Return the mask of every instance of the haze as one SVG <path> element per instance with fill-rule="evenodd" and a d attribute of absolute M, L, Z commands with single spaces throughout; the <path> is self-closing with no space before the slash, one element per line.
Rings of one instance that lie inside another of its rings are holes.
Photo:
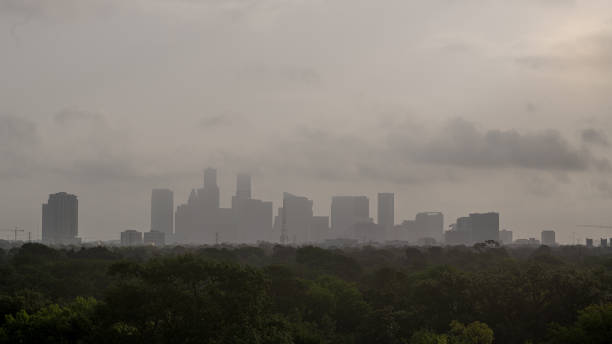
<path fill-rule="evenodd" d="M 222 205 L 228 206 L 238 171 L 253 175 L 253 196 L 279 204 L 284 190 L 314 199 L 316 215 L 328 215 L 331 195 L 368 195 L 374 217 L 376 192 L 396 192 L 396 222 L 413 217 L 419 211 L 443 211 L 447 222 L 470 212 L 500 211 L 501 228 L 512 229 L 517 237 L 538 237 L 541 230 L 556 229 L 558 242 L 569 243 L 575 238 L 610 236 L 605 230 L 576 228 L 577 224 L 612 225 L 612 189 L 609 138 L 612 122 L 612 3 L 601 0 L 439 0 L 417 1 L 383 0 L 129 0 L 2 0 L 0 10 L 0 229 L 16 226 L 39 233 L 41 205 L 50 193 L 65 191 L 79 195 L 79 234 L 86 239 L 117 239 L 119 232 L 129 228 L 148 230 L 151 188 L 173 188 L 177 205 L 186 201 L 191 188 L 201 186 L 204 167 L 218 168 Z"/>

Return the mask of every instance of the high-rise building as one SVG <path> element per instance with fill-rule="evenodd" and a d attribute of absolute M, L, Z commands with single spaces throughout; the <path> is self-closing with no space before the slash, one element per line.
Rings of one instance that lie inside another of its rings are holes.
<path fill-rule="evenodd" d="M 292 243 L 305 243 L 310 241 L 309 235 L 313 214 L 313 201 L 305 197 L 295 195 L 285 192 L 283 195 L 283 207 L 279 209 L 282 212 L 279 214 L 281 222 L 281 243 L 285 244 Z"/>
<path fill-rule="evenodd" d="M 472 241 L 476 243 L 483 242 L 490 240 L 499 241 L 499 213 L 489 212 L 491 213 L 482 213 L 484 214 L 474 213 L 469 215 L 472 220 Z"/>
<path fill-rule="evenodd" d="M 607 238 L 601 238 L 600 241 L 600 247 L 604 248 L 607 247 L 608 247 L 608 242 Z"/>
<path fill-rule="evenodd" d="M 242 243 L 255 243 L 258 241 L 274 241 L 279 239 L 273 236 L 272 227 L 273 207 L 272 203 L 251 198 L 251 176 L 244 174 L 237 175 L 237 189 L 236 194 L 232 199 L 232 208 L 234 220 L 236 224 L 236 237 L 234 241 Z"/>
<path fill-rule="evenodd" d="M 433 239 L 438 242 L 442 242 L 444 233 L 443 224 L 443 214 L 440 212 L 423 212 L 417 214 L 415 218 L 415 232 L 417 240 L 422 239 L 429 238 Z"/>
<path fill-rule="evenodd" d="M 500 238 L 501 244 L 506 245 L 512 244 L 513 240 L 513 232 L 505 229 L 500 231 Z"/>
<path fill-rule="evenodd" d="M 586 238 L 586 247 L 591 248 L 594 246 L 593 241 L 593 239 L 591 238 Z"/>
<path fill-rule="evenodd" d="M 369 212 L 369 199 L 365 196 L 332 196 L 331 211 L 331 227 L 334 237 L 354 238 L 354 233 L 352 232 L 352 228 L 355 224 L 370 221 Z"/>
<path fill-rule="evenodd" d="M 217 184 L 217 170 L 212 168 L 207 168 L 204 172 L 204 188 L 199 190 L 199 197 L 202 204 L 205 209 L 209 210 L 214 209 L 218 209 L 220 206 L 220 195 L 219 188 Z"/>
<path fill-rule="evenodd" d="M 44 243 L 51 244 L 75 244 L 79 242 L 78 235 L 78 201 L 77 196 L 63 192 L 49 195 L 48 202 L 42 205 L 42 238 Z"/>
<path fill-rule="evenodd" d="M 551 230 L 546 230 L 541 232 L 541 243 L 542 245 L 551 246 L 555 246 L 556 244 L 555 231 Z"/>
<path fill-rule="evenodd" d="M 165 244 L 165 233 L 163 232 L 155 231 L 151 231 L 149 232 L 145 232 L 143 236 L 143 240 L 145 245 L 160 246 L 164 246 Z"/>
<path fill-rule="evenodd" d="M 377 201 L 378 201 L 378 225 L 386 230 L 391 229 L 395 225 L 394 221 L 395 217 L 394 211 L 395 207 L 394 198 L 394 193 L 379 193 Z"/>
<path fill-rule="evenodd" d="M 172 235 L 174 231 L 174 211 L 173 192 L 168 189 L 153 189 L 151 199 L 151 231 L 162 232 L 168 235 Z"/>
<path fill-rule="evenodd" d="M 251 197 L 251 176 L 247 174 L 238 174 L 237 179 L 236 197 L 240 199 L 250 199 Z"/>
<path fill-rule="evenodd" d="M 310 241 L 317 242 L 321 242 L 329 238 L 329 233 L 330 229 L 329 224 L 329 216 L 313 216 L 311 221 L 310 232 Z"/>
<path fill-rule="evenodd" d="M 128 230 L 121 232 L 121 245 L 124 246 L 135 246 L 142 245 L 143 243 L 143 237 L 142 232 L 135 230 Z"/>

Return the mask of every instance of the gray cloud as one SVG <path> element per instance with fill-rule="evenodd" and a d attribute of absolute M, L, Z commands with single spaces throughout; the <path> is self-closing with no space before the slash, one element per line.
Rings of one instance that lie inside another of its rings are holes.
<path fill-rule="evenodd" d="M 599 130 L 592 128 L 586 128 L 581 133 L 581 138 L 583 142 L 589 144 L 602 146 L 606 147 L 610 145 L 606 134 Z"/>
<path fill-rule="evenodd" d="M 23 177 L 31 173 L 31 168 L 34 167 L 33 158 L 34 153 L 39 147 L 40 139 L 36 124 L 28 120 L 21 118 L 9 116 L 0 116 L 0 177 L 6 178 Z"/>

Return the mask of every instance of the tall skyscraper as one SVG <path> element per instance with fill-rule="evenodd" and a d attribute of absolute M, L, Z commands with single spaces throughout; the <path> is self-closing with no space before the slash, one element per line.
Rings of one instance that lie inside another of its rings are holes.
<path fill-rule="evenodd" d="M 541 232 L 541 243 L 542 245 L 551 246 L 555 246 L 556 244 L 556 236 L 555 231 L 551 230 L 546 230 Z"/>
<path fill-rule="evenodd" d="M 173 192 L 168 189 L 153 189 L 151 199 L 151 231 L 162 232 L 169 236 L 174 233 L 174 213 Z"/>
<path fill-rule="evenodd" d="M 395 204 L 394 203 L 394 193 L 378 193 L 378 225 L 382 227 L 383 229 L 388 230 L 393 228 L 395 216 L 394 213 Z"/>
<path fill-rule="evenodd" d="M 283 195 L 283 207 L 278 210 L 282 211 L 279 215 L 281 222 L 281 243 L 285 244 L 292 243 L 304 243 L 310 241 L 309 234 L 313 216 L 313 201 L 305 197 L 295 195 L 285 192 Z"/>
<path fill-rule="evenodd" d="M 331 228 L 334 236 L 338 237 L 353 238 L 352 228 L 355 224 L 365 222 L 370 222 L 369 211 L 369 199 L 365 196 L 332 196 L 331 211 Z"/>
<path fill-rule="evenodd" d="M 252 197 L 251 192 L 251 176 L 247 174 L 238 174 L 237 179 L 236 197 L 242 199 L 249 199 Z"/>
<path fill-rule="evenodd" d="M 213 209 L 217 209 L 220 207 L 220 203 L 219 188 L 217 184 L 217 170 L 212 168 L 207 168 L 204 172 L 204 188 L 199 192 L 199 196 L 203 204 L 204 208 L 208 210 Z"/>
<path fill-rule="evenodd" d="M 490 240 L 499 241 L 499 213 L 489 212 L 491 213 L 478 214 L 480 213 L 474 213 L 469 215 L 472 220 L 472 241 L 476 243 L 483 242 Z"/>
<path fill-rule="evenodd" d="M 78 243 L 78 201 L 77 196 L 63 192 L 49 195 L 48 203 L 42 205 L 42 236 L 43 242 L 50 244 L 74 244 Z"/>

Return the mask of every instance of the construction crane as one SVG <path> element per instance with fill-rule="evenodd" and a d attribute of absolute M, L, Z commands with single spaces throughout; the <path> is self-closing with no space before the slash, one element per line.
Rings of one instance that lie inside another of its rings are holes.
<path fill-rule="evenodd" d="M 0 229 L 1 231 L 12 232 L 14 233 L 14 241 L 17 241 L 17 238 L 18 232 L 24 232 L 24 230 L 18 229 L 18 227 L 13 228 L 15 229 Z"/>
<path fill-rule="evenodd" d="M 612 226 L 596 225 L 577 225 L 577 227 L 595 228 L 610 229 L 612 229 Z"/>

